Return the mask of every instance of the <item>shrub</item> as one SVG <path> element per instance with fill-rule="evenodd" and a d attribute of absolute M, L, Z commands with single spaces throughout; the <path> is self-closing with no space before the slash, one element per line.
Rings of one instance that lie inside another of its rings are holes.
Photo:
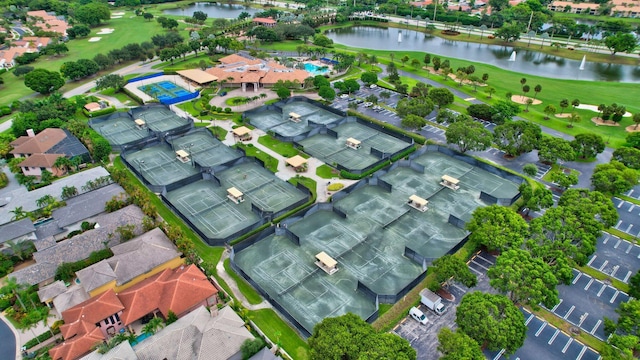
<path fill-rule="evenodd" d="M 343 187 L 344 189 L 344 184 L 340 183 L 333 183 L 327 186 L 327 188 L 328 191 L 337 191 L 342 189 Z"/>
<path fill-rule="evenodd" d="M 0 109 L 0 115 L 4 116 L 7 115 L 11 114 L 12 111 L 10 107 L 8 106 L 1 106 Z"/>
<path fill-rule="evenodd" d="M 229 112 L 230 114 L 232 110 L 230 109 L 232 108 L 227 107 L 225 109 L 224 107 L 224 112 L 228 114 Z"/>

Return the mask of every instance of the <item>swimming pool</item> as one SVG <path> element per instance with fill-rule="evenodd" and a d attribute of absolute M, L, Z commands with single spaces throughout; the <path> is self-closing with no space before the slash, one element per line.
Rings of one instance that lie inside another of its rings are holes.
<path fill-rule="evenodd" d="M 310 63 L 304 63 L 304 69 L 313 75 L 325 75 L 329 70 L 327 66 L 320 66 Z"/>
<path fill-rule="evenodd" d="M 131 342 L 131 346 L 135 346 L 136 345 L 142 341 L 152 335 L 148 333 L 142 333 L 141 335 L 137 336 L 135 340 Z"/>
<path fill-rule="evenodd" d="M 169 81 L 161 81 L 163 82 L 153 83 L 140 86 L 137 88 L 150 96 L 157 99 L 161 102 L 169 100 L 190 94 L 190 92 L 179 86 Z"/>

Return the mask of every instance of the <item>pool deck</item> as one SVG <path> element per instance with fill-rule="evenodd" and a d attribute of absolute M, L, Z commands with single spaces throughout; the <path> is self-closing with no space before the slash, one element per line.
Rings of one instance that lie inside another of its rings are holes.
<path fill-rule="evenodd" d="M 196 91 L 195 89 L 178 75 L 164 75 L 156 77 L 131 83 L 125 85 L 125 89 L 130 91 L 141 99 L 146 103 L 151 101 L 155 101 L 155 99 L 141 90 L 140 91 L 139 87 L 160 82 L 167 81 L 174 83 L 179 86 L 190 92 Z"/>

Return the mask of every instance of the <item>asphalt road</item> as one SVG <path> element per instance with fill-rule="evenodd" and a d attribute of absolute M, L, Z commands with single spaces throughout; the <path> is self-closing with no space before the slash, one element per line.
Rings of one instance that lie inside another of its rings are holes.
<path fill-rule="evenodd" d="M 16 340 L 13 332 L 6 323 L 4 319 L 0 319 L 0 354 L 1 354 L 0 358 L 7 359 L 16 359 Z"/>
<path fill-rule="evenodd" d="M 629 283 L 629 278 L 635 274 L 640 270 L 640 246 L 607 233 L 604 233 L 597 241 L 596 251 L 589 260 L 587 265 L 611 277 L 613 277 L 625 283 Z"/>

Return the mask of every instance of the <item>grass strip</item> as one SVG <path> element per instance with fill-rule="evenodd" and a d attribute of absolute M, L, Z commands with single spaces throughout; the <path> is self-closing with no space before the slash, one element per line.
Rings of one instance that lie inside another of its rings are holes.
<path fill-rule="evenodd" d="M 263 300 L 259 293 L 251 286 L 240 276 L 233 270 L 230 263 L 230 259 L 226 258 L 223 264 L 226 272 L 237 284 L 238 288 L 245 297 L 250 304 L 260 304 Z"/>
<path fill-rule="evenodd" d="M 275 138 L 270 135 L 264 135 L 258 139 L 258 143 L 266 147 L 284 157 L 288 158 L 292 157 L 296 155 L 301 155 L 300 151 L 294 147 L 293 143 L 283 142 Z"/>
<path fill-rule="evenodd" d="M 270 339 L 278 344 L 290 355 L 297 360 L 305 360 L 309 358 L 309 349 L 308 345 L 302 338 L 293 328 L 283 321 L 275 311 L 271 309 L 261 309 L 249 312 L 249 317 Z"/>

